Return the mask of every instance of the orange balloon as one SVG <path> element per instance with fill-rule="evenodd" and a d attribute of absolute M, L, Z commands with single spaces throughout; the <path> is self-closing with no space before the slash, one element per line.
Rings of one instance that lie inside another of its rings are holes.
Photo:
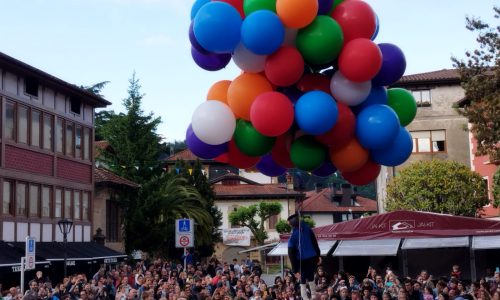
<path fill-rule="evenodd" d="M 233 80 L 229 87 L 227 95 L 228 103 L 233 112 L 236 116 L 245 120 L 250 120 L 250 109 L 253 102 L 257 96 L 264 92 L 272 91 L 273 89 L 269 81 L 263 76 L 259 74 L 248 73 L 244 73 Z"/>
<path fill-rule="evenodd" d="M 359 169 L 365 165 L 369 158 L 369 151 L 361 146 L 356 138 L 352 138 L 345 146 L 337 150 L 330 150 L 330 157 L 331 161 L 338 170 L 342 172 L 353 172 Z"/>
<path fill-rule="evenodd" d="M 276 12 L 280 19 L 286 27 L 291 28 L 302 28 L 308 26 L 316 18 L 318 11 L 318 0 L 276 0 Z"/>
<path fill-rule="evenodd" d="M 227 92 L 231 82 L 230 80 L 221 80 L 212 85 L 209 90 L 207 96 L 207 100 L 216 100 L 224 103 L 227 104 Z"/>

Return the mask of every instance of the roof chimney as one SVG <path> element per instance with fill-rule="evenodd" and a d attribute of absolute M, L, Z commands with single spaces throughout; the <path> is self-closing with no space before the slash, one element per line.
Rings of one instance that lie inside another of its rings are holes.
<path fill-rule="evenodd" d="M 351 185 L 349 184 L 343 184 L 341 185 L 342 193 L 342 199 L 340 203 L 340 206 L 347 206 L 345 207 L 353 206 L 352 195 L 353 197 L 353 189 Z"/>

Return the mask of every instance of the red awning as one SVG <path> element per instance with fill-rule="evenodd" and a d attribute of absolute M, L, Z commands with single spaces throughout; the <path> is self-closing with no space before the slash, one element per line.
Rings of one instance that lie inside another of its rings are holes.
<path fill-rule="evenodd" d="M 413 238 L 467 236 L 475 236 L 500 235 L 500 222 L 485 219 L 455 216 L 424 212 L 402 211 L 392 212 L 373 216 L 315 228 L 314 231 L 318 240 L 359 240 L 401 238 Z M 282 235 L 281 240 L 288 240 L 288 235 Z"/>

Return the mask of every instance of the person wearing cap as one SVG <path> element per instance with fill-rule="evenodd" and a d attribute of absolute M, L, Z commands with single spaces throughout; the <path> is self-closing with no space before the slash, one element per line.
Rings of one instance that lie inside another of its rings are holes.
<path fill-rule="evenodd" d="M 304 222 L 300 220 L 298 214 L 294 214 L 287 218 L 288 223 L 292 228 L 292 233 L 288 243 L 288 255 L 291 262 L 293 272 L 297 278 L 300 278 L 300 287 L 301 295 L 304 300 L 309 300 L 310 298 L 307 293 L 307 284 L 308 282 L 311 292 L 311 298 L 315 300 L 316 289 L 316 285 L 314 281 L 314 275 L 317 264 L 321 263 L 320 251 L 318 243 L 312 229 Z"/>

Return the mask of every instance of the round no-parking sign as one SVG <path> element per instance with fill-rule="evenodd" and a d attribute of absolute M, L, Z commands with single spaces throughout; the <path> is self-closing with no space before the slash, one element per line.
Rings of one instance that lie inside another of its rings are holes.
<path fill-rule="evenodd" d="M 181 236 L 179 239 L 179 244 L 184 247 L 187 247 L 190 243 L 190 241 L 189 236 Z"/>

